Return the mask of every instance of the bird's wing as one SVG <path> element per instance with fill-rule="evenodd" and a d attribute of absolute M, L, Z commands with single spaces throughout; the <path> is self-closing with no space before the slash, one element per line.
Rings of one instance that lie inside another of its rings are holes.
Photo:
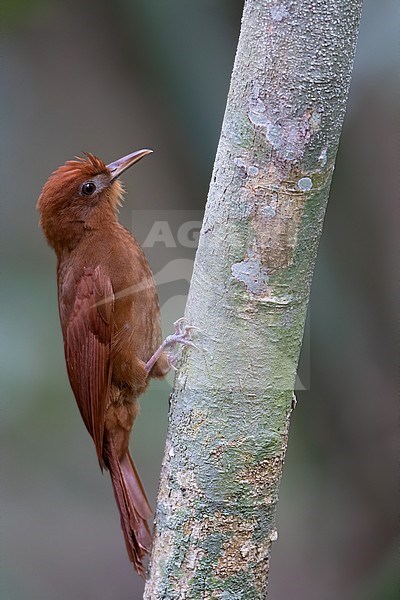
<path fill-rule="evenodd" d="M 102 457 L 105 413 L 109 399 L 112 370 L 112 365 L 110 359 L 110 349 L 113 332 L 113 321 L 114 299 L 113 289 L 109 277 L 102 272 L 101 267 L 85 268 L 84 273 L 77 285 L 75 300 L 72 312 L 67 324 L 65 335 L 65 353 L 68 373 L 71 385 L 83 420 L 94 441 L 100 466 L 104 465 Z"/>

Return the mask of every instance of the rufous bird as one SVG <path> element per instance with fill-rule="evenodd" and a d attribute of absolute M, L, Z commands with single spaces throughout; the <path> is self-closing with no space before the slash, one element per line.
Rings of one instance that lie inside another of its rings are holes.
<path fill-rule="evenodd" d="M 40 213 L 40 224 L 50 246 L 55 250 L 57 261 L 58 302 L 68 376 L 83 420 L 94 442 L 100 467 L 109 471 L 129 557 L 138 573 L 144 575 L 143 559 L 150 549 L 151 537 L 147 521 L 152 513 L 129 451 L 129 438 L 138 409 L 137 397 L 147 389 L 150 378 L 163 377 L 171 365 L 166 349 L 176 343 L 191 345 L 189 328 L 182 319 L 175 323 L 175 332 L 161 344 L 161 327 L 159 301 L 154 279 L 144 253 L 136 240 L 117 220 L 117 210 L 124 194 L 118 176 L 152 151 L 144 148 L 107 165 L 89 152 L 84 157 L 69 161 L 54 172 L 43 187 L 37 206 Z"/>

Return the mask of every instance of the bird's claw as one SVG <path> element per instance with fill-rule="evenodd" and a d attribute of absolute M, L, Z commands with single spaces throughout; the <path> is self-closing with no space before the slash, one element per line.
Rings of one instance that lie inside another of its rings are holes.
<path fill-rule="evenodd" d="M 177 354 L 173 352 L 168 352 L 167 355 L 168 363 L 169 367 L 175 371 L 179 370 L 178 369 L 176 365 L 177 363 Z"/>
<path fill-rule="evenodd" d="M 180 318 L 174 322 L 174 326 L 175 334 L 177 335 L 186 336 L 191 333 L 189 332 L 192 330 L 196 330 L 201 331 L 199 330 L 201 329 L 196 326 L 190 325 L 184 325 L 187 321 L 186 317 L 182 317 Z"/>
<path fill-rule="evenodd" d="M 161 345 L 147 362 L 145 365 L 146 372 L 149 373 L 163 352 L 167 349 L 167 354 L 169 366 L 175 370 L 177 370 L 175 365 L 177 361 L 177 355 L 169 349 L 176 344 L 180 344 L 200 350 L 191 340 L 190 335 L 191 330 L 199 329 L 198 327 L 187 325 L 185 325 L 186 319 L 183 317 L 174 322 L 175 333 L 167 337 Z"/>
<path fill-rule="evenodd" d="M 192 330 L 201 331 L 197 326 L 190 325 L 186 325 L 187 321 L 186 317 L 182 317 L 174 322 L 174 327 L 175 333 L 168 337 L 171 339 L 171 343 L 177 343 L 199 349 L 190 339 L 190 334 Z"/>
<path fill-rule="evenodd" d="M 180 344 L 192 347 L 196 349 L 199 349 L 190 338 L 191 330 L 197 329 L 198 330 L 199 328 L 192 326 L 185 326 L 183 327 L 179 326 L 175 328 L 175 333 L 167 337 L 165 341 L 165 346 L 172 346 L 176 344 Z"/>
<path fill-rule="evenodd" d="M 176 344 L 180 344 L 194 348 L 199 350 L 198 346 L 190 339 L 190 335 L 192 330 L 200 330 L 197 326 L 186 325 L 187 321 L 185 317 L 183 317 L 174 322 L 174 327 L 175 333 L 169 336 L 166 340 L 166 346 L 173 346 Z M 177 369 L 176 365 L 178 357 L 177 353 L 171 351 L 168 352 L 168 361 L 171 368 L 176 371 Z"/>

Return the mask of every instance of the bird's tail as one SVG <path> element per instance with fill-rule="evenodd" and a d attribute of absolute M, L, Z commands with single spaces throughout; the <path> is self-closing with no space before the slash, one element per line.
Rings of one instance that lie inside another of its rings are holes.
<path fill-rule="evenodd" d="M 129 557 L 139 575 L 144 576 L 143 558 L 149 553 L 151 544 L 151 536 L 147 521 L 152 514 L 140 479 L 128 450 L 123 457 L 119 459 L 112 439 L 108 438 L 105 442 L 103 451 L 106 466 L 110 473 L 116 502 L 119 509 L 122 529 Z"/>

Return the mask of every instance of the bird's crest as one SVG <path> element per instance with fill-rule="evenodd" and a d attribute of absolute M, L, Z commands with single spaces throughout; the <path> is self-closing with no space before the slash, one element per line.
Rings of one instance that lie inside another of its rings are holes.
<path fill-rule="evenodd" d="M 57 174 L 58 176 L 67 175 L 67 176 L 71 174 L 74 177 L 81 175 L 85 177 L 92 177 L 101 173 L 107 173 L 108 171 L 106 164 L 102 160 L 91 153 L 87 152 L 84 152 L 84 157 L 77 157 L 73 160 L 68 160 L 65 164 L 54 171 L 53 175 Z"/>

